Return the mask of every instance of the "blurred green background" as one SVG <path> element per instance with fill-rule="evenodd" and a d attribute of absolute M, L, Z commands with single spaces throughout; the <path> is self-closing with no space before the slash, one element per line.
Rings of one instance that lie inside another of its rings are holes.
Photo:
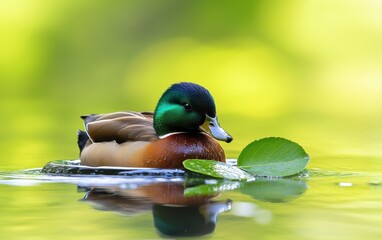
<path fill-rule="evenodd" d="M 0 7 L 0 168 L 4 170 L 40 167 L 50 160 L 77 158 L 76 130 L 83 127 L 79 115 L 124 110 L 146 111 L 154 109 L 156 102 L 164 90 L 173 83 L 181 81 L 192 81 L 207 87 L 215 98 L 221 125 L 236 139 L 230 144 L 222 143 L 229 158 L 236 158 L 243 147 L 253 140 L 269 136 L 282 136 L 300 143 L 314 159 L 330 156 L 382 156 L 382 128 L 382 2 L 375 0 L 342 0 L 322 1 L 318 0 L 268 1 L 190 1 L 168 0 L 147 1 L 141 0 L 120 1 L 70 0 L 0 0 Z"/>

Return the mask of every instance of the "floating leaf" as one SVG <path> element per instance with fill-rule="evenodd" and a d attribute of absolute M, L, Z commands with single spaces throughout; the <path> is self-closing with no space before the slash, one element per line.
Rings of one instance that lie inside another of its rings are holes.
<path fill-rule="evenodd" d="M 272 138 L 266 138 L 254 141 L 244 148 L 238 158 L 238 166 L 247 171 L 259 176 L 276 176 L 280 177 L 293 175 L 303 170 L 306 166 L 309 160 L 309 157 L 302 147 L 296 143 L 286 139 L 282 138 L 270 137 Z"/>
<path fill-rule="evenodd" d="M 191 159 L 183 161 L 184 167 L 189 170 L 195 172 L 217 178 L 222 178 L 236 180 L 245 180 L 253 178 L 252 175 L 242 170 L 237 167 L 224 163 L 212 160 Z"/>

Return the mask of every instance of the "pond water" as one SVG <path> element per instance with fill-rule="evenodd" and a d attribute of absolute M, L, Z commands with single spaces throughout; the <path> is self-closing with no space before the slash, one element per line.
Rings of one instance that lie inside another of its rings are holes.
<path fill-rule="evenodd" d="M 378 158 L 368 157 L 327 157 L 312 159 L 307 171 L 292 178 L 281 179 L 258 178 L 252 182 L 239 182 L 208 179 L 187 175 L 183 171 L 167 172 L 152 172 L 147 173 L 123 171 L 122 176 L 108 170 L 84 172 L 76 171 L 76 162 L 69 162 L 72 166 L 70 174 L 51 170 L 50 174 L 42 172 L 41 168 L 18 171 L 0 172 L 0 192 L 1 212 L 0 239 L 149 239 L 176 238 L 184 236 L 213 239 L 379 239 L 382 233 L 382 168 Z M 366 170 L 351 168 L 352 163 L 361 161 Z"/>

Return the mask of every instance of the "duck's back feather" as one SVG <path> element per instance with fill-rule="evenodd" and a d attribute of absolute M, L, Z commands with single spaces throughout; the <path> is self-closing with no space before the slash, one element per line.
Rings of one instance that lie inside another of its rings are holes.
<path fill-rule="evenodd" d="M 153 126 L 153 113 L 149 112 L 144 112 L 140 113 L 136 112 L 116 112 L 118 113 L 103 114 L 83 116 L 85 123 L 85 127 L 87 134 L 92 142 L 100 142 L 115 141 L 118 143 L 133 141 L 150 141 L 158 139 Z"/>

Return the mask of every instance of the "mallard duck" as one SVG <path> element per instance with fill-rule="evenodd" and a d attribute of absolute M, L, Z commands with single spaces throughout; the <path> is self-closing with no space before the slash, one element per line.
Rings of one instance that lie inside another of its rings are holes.
<path fill-rule="evenodd" d="M 219 125 L 214 100 L 208 90 L 197 84 L 186 82 L 171 85 L 160 98 L 154 112 L 134 112 L 130 111 L 105 114 L 93 114 L 81 117 L 85 123 L 85 131 L 78 131 L 78 145 L 80 149 L 80 159 L 82 165 L 95 166 L 147 167 L 152 168 L 183 168 L 182 162 L 187 159 L 207 159 L 225 162 L 224 150 L 215 139 L 229 143 L 233 138 Z"/>

